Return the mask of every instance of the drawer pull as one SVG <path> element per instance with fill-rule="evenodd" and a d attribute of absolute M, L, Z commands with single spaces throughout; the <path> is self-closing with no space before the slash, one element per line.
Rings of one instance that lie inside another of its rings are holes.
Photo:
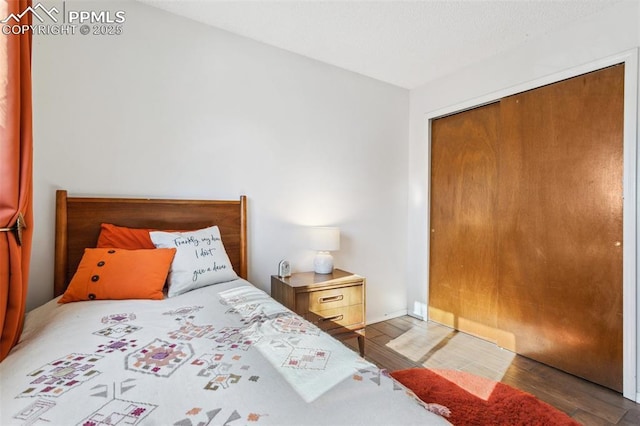
<path fill-rule="evenodd" d="M 339 321 L 343 319 L 344 315 L 340 314 L 341 315 L 337 315 L 330 317 L 324 318 L 324 317 L 319 319 L 319 322 L 332 321 Z"/>
<path fill-rule="evenodd" d="M 339 295 L 324 297 L 319 298 L 319 303 L 326 303 L 338 301 L 343 300 L 344 296 L 341 294 Z"/>

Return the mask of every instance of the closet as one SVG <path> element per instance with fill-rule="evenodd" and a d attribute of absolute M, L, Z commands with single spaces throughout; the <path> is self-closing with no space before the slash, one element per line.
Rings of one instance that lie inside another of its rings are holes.
<path fill-rule="evenodd" d="M 431 130 L 429 319 L 492 341 L 505 348 L 618 391 L 622 391 L 622 264 L 623 126 L 624 65 L 617 65 L 501 99 L 494 103 L 433 120 Z"/>

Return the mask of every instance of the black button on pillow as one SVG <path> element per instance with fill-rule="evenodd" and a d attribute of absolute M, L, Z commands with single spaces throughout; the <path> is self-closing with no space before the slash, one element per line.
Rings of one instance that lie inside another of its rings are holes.
<path fill-rule="evenodd" d="M 96 266 L 101 267 L 105 265 L 105 262 L 103 261 L 101 261 L 96 264 L 98 265 Z"/>
<path fill-rule="evenodd" d="M 91 281 L 93 282 L 97 282 L 100 278 L 99 275 L 94 275 L 91 277 Z"/>
<path fill-rule="evenodd" d="M 112 254 L 116 252 L 115 250 L 110 250 L 106 253 Z"/>
<path fill-rule="evenodd" d="M 92 293 L 91 292 L 88 296 L 88 297 L 90 300 L 94 300 L 96 297 L 96 295 Z"/>

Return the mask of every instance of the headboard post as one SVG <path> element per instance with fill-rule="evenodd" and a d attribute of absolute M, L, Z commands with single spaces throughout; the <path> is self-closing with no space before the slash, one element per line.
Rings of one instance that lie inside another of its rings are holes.
<path fill-rule="evenodd" d="M 68 258 L 67 245 L 67 190 L 56 190 L 56 218 L 55 241 L 54 285 L 54 296 L 64 293 L 66 286 L 67 262 Z"/>
<path fill-rule="evenodd" d="M 242 279 L 248 280 L 248 274 L 247 267 L 248 263 L 247 254 L 247 198 L 245 195 L 241 195 L 240 200 L 240 219 L 241 245 L 240 249 L 241 263 L 239 274 Z"/>

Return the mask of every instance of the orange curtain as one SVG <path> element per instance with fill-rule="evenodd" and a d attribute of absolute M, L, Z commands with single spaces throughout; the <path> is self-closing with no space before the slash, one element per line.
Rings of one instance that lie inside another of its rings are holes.
<path fill-rule="evenodd" d="M 10 350 L 18 341 L 22 329 L 25 311 L 33 226 L 32 197 L 32 110 L 31 87 L 31 33 L 27 31 L 23 34 L 0 35 L 0 228 L 4 228 L 0 236 L 0 361 L 6 357 Z M 8 9 L 2 19 L 12 13 L 18 15 L 31 6 L 31 0 L 11 0 L 4 3 Z M 23 215 L 26 228 L 22 233 L 21 245 L 15 231 L 6 228 L 15 228 L 19 215 Z M 21 24 L 31 24 L 31 13 L 26 13 L 21 20 Z"/>

